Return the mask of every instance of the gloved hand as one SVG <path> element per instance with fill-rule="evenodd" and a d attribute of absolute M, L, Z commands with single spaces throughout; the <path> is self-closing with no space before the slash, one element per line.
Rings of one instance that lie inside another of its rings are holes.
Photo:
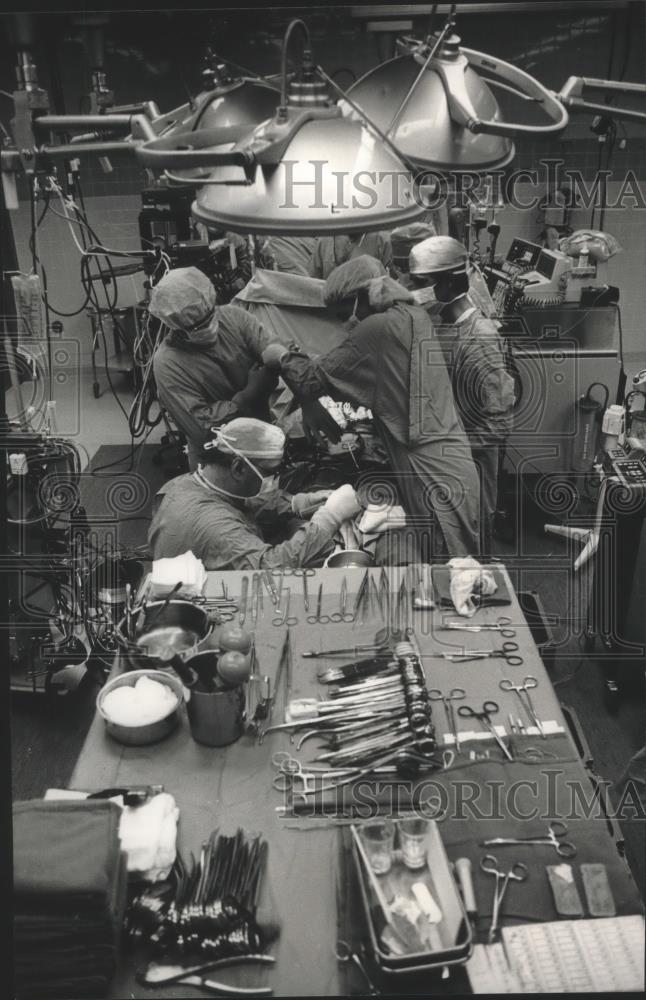
<path fill-rule="evenodd" d="M 260 406 L 266 403 L 272 392 L 276 389 L 278 381 L 278 374 L 262 366 L 251 368 L 246 387 L 236 394 L 233 399 L 239 411 L 243 416 L 251 413 Z"/>
<path fill-rule="evenodd" d="M 327 438 L 334 443 L 338 443 L 342 436 L 342 430 L 339 425 L 317 399 L 306 399 L 300 398 L 303 425 L 309 429 L 315 439 L 321 442 Z"/>
<path fill-rule="evenodd" d="M 324 507 L 340 524 L 347 520 L 354 518 L 361 508 L 359 502 L 358 497 L 353 487 L 346 483 L 332 492 L 325 502 Z"/>
<path fill-rule="evenodd" d="M 273 342 L 262 352 L 262 360 L 264 365 L 268 368 L 278 371 L 280 370 L 281 362 L 282 357 L 290 352 L 281 342 Z"/>
<path fill-rule="evenodd" d="M 326 501 L 332 494 L 332 490 L 321 490 L 308 493 L 300 493 L 293 496 L 291 502 L 292 512 L 302 518 L 308 517 Z"/>

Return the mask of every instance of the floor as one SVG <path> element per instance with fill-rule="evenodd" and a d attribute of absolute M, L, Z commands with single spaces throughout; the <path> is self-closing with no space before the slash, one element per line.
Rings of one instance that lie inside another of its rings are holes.
<path fill-rule="evenodd" d="M 59 356 L 60 368 L 53 367 L 53 380 L 54 416 L 53 433 L 72 441 L 78 447 L 84 469 L 101 445 L 123 444 L 129 441 L 127 415 L 133 399 L 129 376 L 120 373 L 112 374 L 111 378 L 119 403 L 112 392 L 104 371 L 100 367 L 98 375 L 100 397 L 95 399 L 93 391 L 93 379 L 91 369 L 81 364 L 70 342 L 54 353 L 54 359 Z M 32 404 L 39 413 L 44 412 L 47 402 L 47 386 L 38 382 L 34 391 L 29 385 L 22 386 L 23 410 L 27 411 Z M 7 392 L 7 412 L 12 419 L 19 411 L 14 391 Z M 155 444 L 160 441 L 165 429 L 163 425 L 158 425 L 147 438 L 148 443 Z M 35 420 L 35 429 L 40 428 L 39 420 Z M 119 402 L 126 412 L 121 411 Z"/>
<path fill-rule="evenodd" d="M 586 575 L 571 575 L 572 555 L 559 540 L 543 535 L 541 525 L 526 525 L 522 552 L 502 542 L 499 554 L 512 573 L 516 589 L 539 592 L 556 639 L 557 652 L 551 675 L 562 703 L 573 707 L 589 744 L 597 772 L 614 786 L 632 755 L 644 744 L 644 694 L 637 681 L 634 691 L 610 715 L 605 705 L 601 675 L 598 665 L 582 654 L 581 641 L 587 598 Z M 86 681 L 72 699 L 54 710 L 15 695 L 12 701 L 13 784 L 14 798 L 40 796 L 48 786 L 64 784 L 70 776 L 92 716 L 96 688 Z M 57 401 L 58 433 L 72 436 L 80 452 L 85 467 L 101 445 L 123 445 L 129 441 L 127 422 L 102 378 L 103 393 L 99 399 L 93 399 L 91 374 L 80 370 L 60 384 Z M 644 888 L 644 822 L 625 825 L 627 856 L 637 882 Z M 160 473 L 152 470 L 148 448 L 139 453 L 139 476 L 151 480 Z M 145 541 L 145 522 L 128 524 L 129 543 Z M 115 381 L 123 407 L 127 410 L 132 397 L 125 380 Z M 128 462 L 116 466 L 109 481 L 124 481 Z M 160 442 L 163 428 L 156 428 L 148 439 L 150 444 Z"/>

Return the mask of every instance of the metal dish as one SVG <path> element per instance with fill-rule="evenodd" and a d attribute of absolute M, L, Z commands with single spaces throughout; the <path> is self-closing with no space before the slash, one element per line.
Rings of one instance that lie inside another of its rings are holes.
<path fill-rule="evenodd" d="M 369 553 L 362 550 L 354 549 L 348 549 L 331 554 L 325 562 L 325 567 L 332 568 L 368 567 L 374 565 L 374 559 Z"/>
<path fill-rule="evenodd" d="M 151 744 L 160 741 L 175 729 L 179 721 L 179 711 L 184 699 L 184 689 L 180 680 L 168 672 L 149 669 L 143 669 L 128 672 L 110 680 L 99 693 L 96 704 L 97 710 L 105 722 L 107 731 L 113 738 L 122 744 L 132 746 L 139 746 Z M 134 685 L 143 675 L 169 687 L 178 700 L 175 707 L 165 718 L 139 726 L 126 726 L 112 721 L 106 713 L 103 706 L 106 696 L 118 687 Z"/>
<path fill-rule="evenodd" d="M 122 649 L 126 654 L 130 666 L 135 669 L 164 669 L 168 667 L 168 662 L 175 654 L 186 660 L 195 654 L 211 632 L 212 625 L 208 612 L 202 607 L 190 601 L 174 600 L 167 602 L 162 600 L 147 604 L 143 613 L 143 629 L 139 625 L 142 614 L 141 608 L 132 613 L 131 638 L 127 636 L 126 617 L 122 618 L 117 629 L 117 638 Z"/>

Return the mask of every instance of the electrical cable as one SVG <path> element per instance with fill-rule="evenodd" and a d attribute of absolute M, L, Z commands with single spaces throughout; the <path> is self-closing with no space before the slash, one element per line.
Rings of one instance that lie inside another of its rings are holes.
<path fill-rule="evenodd" d="M 66 197 L 56 179 L 50 176 L 45 191 L 45 204 L 39 218 L 35 218 L 35 185 L 31 201 L 32 219 L 30 246 L 34 267 L 40 269 L 43 285 L 42 297 L 47 317 L 50 310 L 58 315 L 68 318 L 78 315 L 90 307 L 95 314 L 98 332 L 103 351 L 105 375 L 111 392 L 127 422 L 130 434 L 129 471 L 133 468 L 136 452 L 163 418 L 161 410 L 153 417 L 152 410 L 157 401 L 153 370 L 153 359 L 157 345 L 150 332 L 150 315 L 146 312 L 144 320 L 138 330 L 133 352 L 133 363 L 142 372 L 141 383 L 128 413 L 121 400 L 110 375 L 107 342 L 103 318 L 107 312 L 118 331 L 121 327 L 116 312 L 118 300 L 118 284 L 110 256 L 131 257 L 159 257 L 154 277 L 162 270 L 164 275 L 171 269 L 171 261 L 166 252 L 115 250 L 104 246 L 88 221 L 80 178 L 75 179 L 80 205 L 70 196 Z M 81 257 L 80 275 L 85 297 L 80 307 L 70 312 L 56 309 L 50 305 L 46 270 L 39 259 L 36 243 L 38 230 L 49 210 L 67 223 L 73 242 Z M 92 471 L 97 472 L 123 463 L 127 456 Z M 61 211 L 56 210 L 51 204 L 51 192 L 60 200 Z M 101 304 L 98 283 L 101 287 L 105 305 Z M 50 395 L 51 399 L 51 363 L 50 359 Z M 142 441 L 135 445 L 137 437 L 142 437 Z"/>
<path fill-rule="evenodd" d="M 37 181 L 35 177 L 30 180 L 30 211 L 31 225 L 30 244 L 32 255 L 32 268 L 34 274 L 38 275 L 39 258 L 37 250 L 37 239 L 38 227 L 44 218 L 49 207 L 49 198 L 47 200 L 39 221 L 36 220 L 36 213 Z M 50 322 L 50 313 L 45 279 L 43 286 L 44 295 L 41 295 L 45 311 L 45 332 L 47 353 L 48 375 L 48 400 L 52 402 L 53 396 L 52 350 Z"/>

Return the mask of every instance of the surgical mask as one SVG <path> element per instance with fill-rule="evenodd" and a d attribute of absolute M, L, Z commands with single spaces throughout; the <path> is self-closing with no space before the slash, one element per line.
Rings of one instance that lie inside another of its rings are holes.
<path fill-rule="evenodd" d="M 433 286 L 429 286 L 417 289 L 411 292 L 416 304 L 421 305 L 425 305 L 437 302 Z"/>
<path fill-rule="evenodd" d="M 215 342 L 219 325 L 217 320 L 208 327 L 198 331 L 185 333 L 185 335 L 189 343 L 198 347 L 206 347 L 211 345 Z"/>
<path fill-rule="evenodd" d="M 205 444 L 204 448 L 222 446 L 235 455 L 241 458 L 252 470 L 259 480 L 258 490 L 255 494 L 242 496 L 231 493 L 210 483 L 202 474 L 202 465 L 198 466 L 199 478 L 202 484 L 217 492 L 223 493 L 236 499 L 245 501 L 255 499 L 263 494 L 271 492 L 276 486 L 277 472 L 265 475 L 259 470 L 243 452 L 233 446 L 232 442 L 227 439 L 226 431 L 211 429 L 216 434 L 216 438 L 209 444 Z"/>
<path fill-rule="evenodd" d="M 255 473 L 259 480 L 259 486 L 258 490 L 255 494 L 242 496 L 231 492 L 210 482 L 203 473 L 203 466 L 199 463 L 195 476 L 200 484 L 214 492 L 226 495 L 234 499 L 246 502 L 256 499 L 263 495 L 271 493 L 276 487 L 276 475 L 264 477 L 261 473 L 244 455 L 240 455 Z"/>
<path fill-rule="evenodd" d="M 276 473 L 262 477 L 260 490 L 255 496 L 247 499 L 255 499 L 269 495 L 275 492 L 279 487 L 278 475 Z M 255 471 L 259 473 L 259 470 L 255 469 Z"/>

